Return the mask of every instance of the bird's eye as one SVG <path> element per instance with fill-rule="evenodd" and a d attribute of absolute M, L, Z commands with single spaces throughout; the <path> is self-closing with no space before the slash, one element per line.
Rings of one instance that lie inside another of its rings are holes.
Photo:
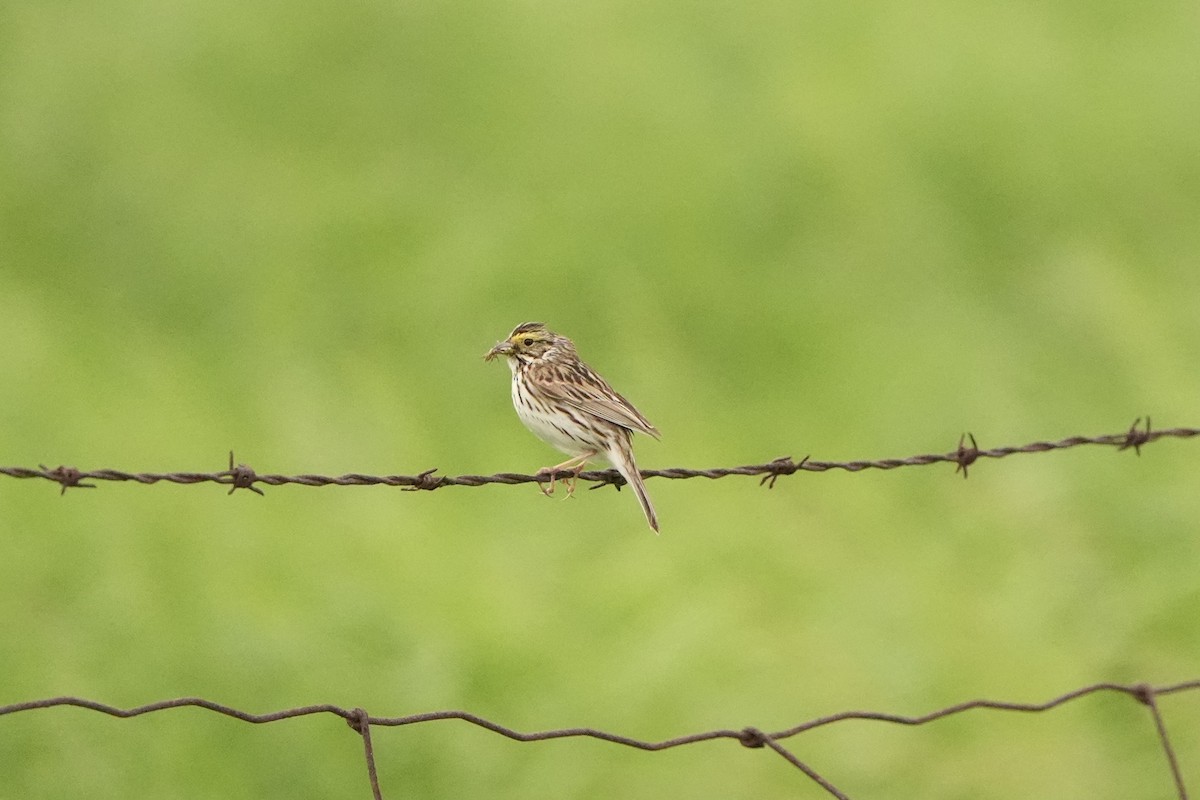
<path fill-rule="evenodd" d="M 522 343 L 526 346 L 531 346 L 533 343 L 533 339 L 531 338 L 525 338 Z"/>

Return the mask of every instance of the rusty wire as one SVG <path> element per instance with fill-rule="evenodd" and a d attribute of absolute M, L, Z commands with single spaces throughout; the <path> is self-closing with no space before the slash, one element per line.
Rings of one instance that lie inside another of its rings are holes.
<path fill-rule="evenodd" d="M 260 474 L 246 464 L 236 464 L 231 451 L 228 469 L 217 472 L 134 473 L 112 469 L 84 471 L 71 466 L 48 468 L 0 467 L 0 474 L 15 478 L 39 478 L 58 483 L 63 494 L 69 488 L 95 488 L 96 484 L 83 481 L 129 481 L 145 485 L 163 482 L 187 485 L 203 483 L 230 485 L 229 495 L 240 488 L 263 495 L 260 485 L 345 486 L 381 485 L 397 486 L 410 491 L 430 491 L 450 486 L 476 486 L 495 484 L 543 483 L 566 477 L 571 473 L 498 473 L 490 475 L 435 475 L 436 468 L 411 475 L 372 475 L 353 473 L 336 476 L 309 474 L 290 475 Z M 735 475 L 760 477 L 760 483 L 772 488 L 778 478 L 802 471 L 815 472 L 841 470 L 853 473 L 871 469 L 888 470 L 904 467 L 953 462 L 965 478 L 969 468 L 981 459 L 997 459 L 1020 453 L 1040 453 L 1087 445 L 1115 446 L 1119 450 L 1133 449 L 1139 456 L 1143 446 L 1165 438 L 1189 438 L 1200 435 L 1199 428 L 1151 429 L 1150 417 L 1139 418 L 1123 433 L 1094 436 L 1074 436 L 1056 441 L 1038 441 L 1023 445 L 980 449 L 973 434 L 962 434 L 956 449 L 947 453 L 915 455 L 911 457 L 840 462 L 813 460 L 806 456 L 798 461 L 787 455 L 762 464 L 724 468 L 702 469 L 673 468 L 641 471 L 643 478 L 687 479 L 700 477 L 714 479 Z M 626 482 L 615 469 L 580 472 L 579 479 L 593 483 L 592 490 L 610 484 L 618 488 Z"/>
<path fill-rule="evenodd" d="M 916 726 L 975 709 L 1040 713 L 1100 691 L 1132 696 L 1149 709 L 1179 799 L 1188 799 L 1180 765 L 1156 701 L 1160 696 L 1200 689 L 1200 679 L 1161 687 L 1099 683 L 1071 691 L 1043 703 L 1030 704 L 985 700 L 963 702 L 916 717 L 876 712 L 850 711 L 814 719 L 771 734 L 754 727 L 712 730 L 659 741 L 647 741 L 587 727 L 521 732 L 466 711 L 439 711 L 396 717 L 373 717 L 361 708 L 349 709 L 327 704 L 294 708 L 263 714 L 254 714 L 200 698 L 178 698 L 125 709 L 78 697 L 58 697 L 0 706 L 0 715 L 59 706 L 73 706 L 124 718 L 185 706 L 197 707 L 246 722 L 258 724 L 315 714 L 340 715 L 362 738 L 369 781 L 374 798 L 382 800 L 370 727 L 402 726 L 451 719 L 467 722 L 515 741 L 528 742 L 575 737 L 591 738 L 647 751 L 657 751 L 718 739 L 733 739 L 748 748 L 770 749 L 834 797 L 847 798 L 840 789 L 783 745 L 782 741 L 819 727 L 855 719 Z M 763 464 L 702 470 L 679 468 L 641 471 L 643 476 L 677 479 L 700 477 L 715 479 L 732 475 L 756 476 L 771 489 L 779 477 L 801 472 L 882 470 L 951 462 L 966 478 L 968 468 L 984 458 L 1001 458 L 1018 453 L 1048 452 L 1087 444 L 1114 446 L 1119 450 L 1132 449 L 1140 455 L 1141 447 L 1164 438 L 1189 438 L 1200 435 L 1200 428 L 1152 429 L 1148 416 L 1143 424 L 1140 417 L 1125 433 L 1089 437 L 1075 436 L 1055 441 L 1039 441 L 1025 445 L 980 449 L 971 433 L 961 436 L 956 449 L 948 453 L 863 461 L 827 462 L 782 457 Z M 0 466 L 0 475 L 18 478 L 40 478 L 60 484 L 62 494 L 69 488 L 94 488 L 96 484 L 83 481 L 131 481 L 145 485 L 163 482 L 187 485 L 207 482 L 228 485 L 230 494 L 240 488 L 263 494 L 259 485 L 392 485 L 408 490 L 432 490 L 449 486 L 546 482 L 561 476 L 542 474 L 499 473 L 492 475 L 435 476 L 432 469 L 413 475 L 378 476 L 358 474 L 337 476 L 260 474 L 244 464 L 236 464 L 230 452 L 229 469 L 217 472 L 132 473 L 109 469 L 83 471 L 67 466 L 38 469 Z M 594 483 L 593 489 L 610 484 L 620 488 L 624 481 L 614 470 L 582 472 L 580 479 Z"/>
<path fill-rule="evenodd" d="M 1175 751 L 1158 707 L 1157 698 L 1182 692 L 1200 690 L 1200 678 L 1169 685 L 1097 683 L 1071 691 L 1041 703 L 1021 703 L 980 699 L 959 703 L 918 716 L 866 711 L 849 711 L 810 720 L 787 729 L 769 733 L 754 727 L 709 730 L 658 741 L 647 741 L 588 727 L 522 732 L 466 711 L 447 710 L 392 717 L 371 716 L 362 708 L 347 709 L 333 704 L 309 705 L 259 715 L 201 698 L 189 697 L 171 699 L 125 709 L 88 699 L 68 696 L 55 697 L 0 706 L 0 716 L 61 706 L 77 707 L 121 718 L 130 718 L 174 708 L 195 707 L 256 725 L 316 714 L 338 715 L 362 737 L 369 782 L 375 800 L 382 800 L 370 731 L 371 727 L 396 727 L 445 720 L 462 720 L 519 743 L 568 738 L 590 738 L 646 751 L 658 751 L 720 739 L 734 740 L 748 749 L 771 749 L 834 797 L 844 800 L 849 796 L 780 742 L 814 729 L 851 720 L 865 720 L 909 726 L 921 725 L 976 709 L 1031 713 L 1045 712 L 1081 698 L 1103 692 L 1126 695 L 1148 708 L 1179 799 L 1187 800 L 1188 794 Z"/>

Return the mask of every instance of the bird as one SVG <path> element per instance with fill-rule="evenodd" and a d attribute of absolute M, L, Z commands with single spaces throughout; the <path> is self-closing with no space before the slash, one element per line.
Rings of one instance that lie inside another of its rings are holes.
<path fill-rule="evenodd" d="M 505 340 L 499 342 L 484 355 L 485 362 L 504 356 L 512 372 L 512 401 L 517 414 L 526 427 L 541 439 L 571 457 L 560 464 L 539 470 L 538 475 L 572 472 L 574 478 L 566 480 L 568 497 L 573 493 L 579 474 L 591 459 L 607 460 L 633 489 L 650 527 L 656 534 L 660 531 L 658 519 L 636 464 L 631 444 L 632 435 L 636 432 L 660 438 L 659 431 L 627 400 L 612 388 L 608 382 L 581 360 L 571 339 L 552 331 L 542 322 L 526 322 L 515 327 Z M 544 494 L 553 494 L 554 479 L 541 488 Z"/>

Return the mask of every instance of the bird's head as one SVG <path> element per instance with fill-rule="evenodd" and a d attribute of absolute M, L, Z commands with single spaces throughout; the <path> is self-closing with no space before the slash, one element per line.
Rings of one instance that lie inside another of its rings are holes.
<path fill-rule="evenodd" d="M 484 357 L 487 362 L 500 356 L 523 363 L 528 363 L 541 359 L 552 360 L 561 354 L 574 354 L 574 345 L 570 340 L 549 330 L 542 322 L 528 322 L 517 326 L 506 339 L 496 344 Z"/>

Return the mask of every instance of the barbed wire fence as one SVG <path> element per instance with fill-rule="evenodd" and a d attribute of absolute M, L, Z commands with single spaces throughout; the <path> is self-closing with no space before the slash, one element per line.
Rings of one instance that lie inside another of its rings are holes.
<path fill-rule="evenodd" d="M 732 739 L 747 748 L 772 750 L 832 796 L 845 800 L 849 796 L 781 743 L 808 731 L 849 720 L 866 720 L 914 727 L 973 710 L 1041 713 L 1101 692 L 1116 693 L 1135 699 L 1149 711 L 1178 798 L 1187 800 L 1188 794 L 1179 761 L 1157 702 L 1160 697 L 1200 690 L 1200 678 L 1168 685 L 1096 683 L 1067 692 L 1042 703 L 1023 703 L 982 699 L 963 702 L 914 717 L 873 711 L 848 711 L 812 719 L 781 731 L 767 732 L 755 727 L 711 730 L 658 741 L 648 741 L 588 727 L 522 732 L 467 711 L 448 710 L 394 717 L 373 716 L 361 708 L 349 709 L 329 704 L 291 708 L 259 715 L 201 698 L 184 697 L 123 709 L 86 698 L 61 696 L 0 706 L 0 716 L 63 706 L 82 708 L 120 718 L 130 718 L 174 708 L 196 707 L 255 725 L 318 714 L 329 714 L 343 718 L 361 737 L 370 788 L 376 800 L 383 800 L 371 736 L 372 727 L 394 727 L 458 719 L 520 743 L 569 738 L 590 738 L 645 751 L 659 751 L 715 740 Z M 539 483 L 574 477 L 574 473 L 552 473 L 443 476 L 434 468 L 412 475 L 370 475 L 354 473 L 339 476 L 260 474 L 246 464 L 237 464 L 231 451 L 228 469 L 215 472 L 129 472 L 115 469 L 81 470 L 71 466 L 48 468 L 0 467 L 0 475 L 21 479 L 44 479 L 58 484 L 62 490 L 98 486 L 84 481 L 133 482 L 142 486 L 163 482 L 184 485 L 215 483 L 230 486 L 229 495 L 242 488 L 263 495 L 260 485 L 342 486 L 387 485 L 411 491 L 431 491 L 450 486 Z M 710 469 L 677 468 L 640 471 L 644 478 L 690 479 L 699 477 L 717 479 L 734 475 L 760 477 L 760 484 L 772 489 L 779 478 L 801 472 L 887 470 L 952 462 L 964 478 L 979 459 L 997 459 L 1016 454 L 1044 453 L 1087 445 L 1110 446 L 1140 454 L 1142 447 L 1166 438 L 1184 439 L 1200 436 L 1200 428 L 1153 429 L 1148 417 L 1138 419 L 1123 433 L 1094 436 L 1074 436 L 1055 441 L 1038 441 L 1023 445 L 980 449 L 973 434 L 962 434 L 954 451 L 898 458 L 838 462 L 782 457 L 762 464 Z M 592 490 L 611 484 L 619 490 L 625 480 L 614 470 L 580 472 L 577 479 L 594 484 Z"/>
<path fill-rule="evenodd" d="M 522 732 L 467 711 L 447 710 L 393 717 L 372 716 L 363 708 L 350 709 L 330 704 L 303 706 L 258 715 L 201 698 L 178 698 L 125 709 L 78 697 L 57 697 L 0 706 L 0 716 L 62 706 L 78 707 L 124 719 L 181 707 L 195 707 L 253 724 L 273 723 L 304 716 L 327 714 L 341 717 L 362 739 L 368 780 L 375 800 L 383 800 L 371 736 L 373 727 L 396 727 L 450 720 L 462 720 L 509 739 L 524 743 L 569 738 L 590 738 L 645 751 L 659 751 L 716 740 L 732 740 L 749 749 L 769 748 L 831 795 L 842 800 L 849 799 L 832 781 L 793 753 L 782 741 L 815 729 L 852 720 L 864 720 L 915 727 L 974 710 L 1041 713 L 1101 692 L 1123 694 L 1148 708 L 1179 800 L 1187 800 L 1187 790 L 1175 751 L 1157 702 L 1159 697 L 1200 690 L 1200 679 L 1168 685 L 1098 683 L 1076 689 L 1041 703 L 1022 703 L 981 699 L 954 704 L 916 717 L 872 711 L 849 711 L 811 719 L 784 730 L 767 732 L 755 727 L 710 730 L 659 741 L 648 741 L 588 727 Z"/>
<path fill-rule="evenodd" d="M 340 476 L 260 474 L 246 464 L 235 464 L 234 453 L 229 453 L 229 469 L 215 472 L 131 472 L 113 469 L 84 470 L 63 465 L 53 468 L 0 467 L 0 475 L 21 479 L 43 479 L 59 484 L 64 495 L 68 488 L 95 488 L 98 484 L 83 481 L 134 482 L 145 486 L 162 482 L 185 485 L 216 483 L 230 486 L 229 495 L 242 488 L 264 495 L 258 485 L 345 486 L 387 485 L 411 491 L 431 491 L 452 486 L 510 485 L 551 482 L 563 478 L 576 478 L 575 472 L 543 472 L 533 475 L 507 472 L 488 475 L 436 476 L 436 467 L 413 475 L 374 475 L 351 473 Z M 1074 436 L 1056 441 L 1038 441 L 1023 445 L 980 449 L 973 434 L 962 434 L 955 450 L 946 453 L 917 455 L 901 458 L 834 462 L 784 456 L 762 464 L 710 469 L 671 468 L 639 471 L 644 478 L 690 479 L 695 478 L 717 479 L 733 475 L 758 477 L 770 489 L 780 477 L 806 472 L 885 470 L 952 462 L 965 478 L 969 468 L 981 459 L 998 459 L 1017 454 L 1043 453 L 1088 445 L 1114 446 L 1119 450 L 1133 449 L 1139 456 L 1142 447 L 1166 438 L 1190 438 L 1200 435 L 1200 428 L 1152 429 L 1150 418 L 1138 418 L 1126 432 L 1096 436 Z M 615 469 L 579 472 L 578 480 L 593 483 L 592 490 L 611 484 L 618 489 L 626 482 Z"/>

